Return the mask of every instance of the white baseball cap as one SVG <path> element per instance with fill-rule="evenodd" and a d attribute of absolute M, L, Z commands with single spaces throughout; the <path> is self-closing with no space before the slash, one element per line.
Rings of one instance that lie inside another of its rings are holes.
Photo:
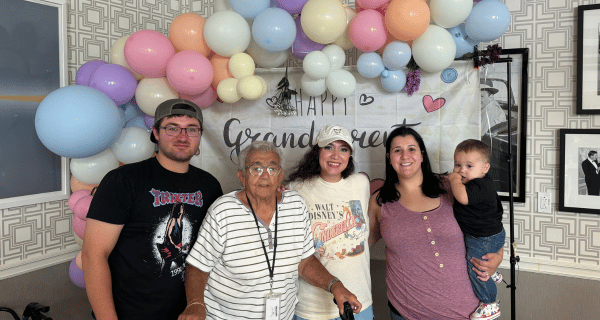
<path fill-rule="evenodd" d="M 322 148 L 331 143 L 338 140 L 343 141 L 348 144 L 353 152 L 353 141 L 351 136 L 347 129 L 341 126 L 337 125 L 327 125 L 320 130 L 318 134 L 316 139 L 317 141 L 317 145 Z"/>

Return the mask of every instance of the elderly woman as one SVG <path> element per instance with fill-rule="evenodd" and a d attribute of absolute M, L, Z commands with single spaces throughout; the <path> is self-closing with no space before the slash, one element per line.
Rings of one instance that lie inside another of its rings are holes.
<path fill-rule="evenodd" d="M 384 185 L 371 198 L 369 206 L 370 232 L 369 243 L 373 244 L 383 237 L 386 245 L 385 251 L 387 262 L 386 282 L 388 287 L 388 297 L 392 320 L 427 320 L 439 319 L 466 320 L 478 306 L 478 300 L 472 290 L 467 272 L 466 253 L 462 232 L 454 217 L 452 204 L 453 198 L 447 177 L 433 174 L 423 139 L 416 131 L 408 127 L 401 127 L 392 131 L 386 141 L 386 175 Z M 475 258 L 471 260 L 481 280 L 487 281 L 501 262 L 503 249 L 496 253 L 488 253 L 480 260 Z"/>
<path fill-rule="evenodd" d="M 255 141 L 239 154 L 240 166 L 237 175 L 244 187 L 242 191 L 234 191 L 222 196 L 211 205 L 200 229 L 199 236 L 188 257 L 185 283 L 188 305 L 179 319 L 292 319 L 296 302 L 298 275 L 311 284 L 332 293 L 338 302 L 338 307 L 343 311 L 343 302 L 349 301 L 356 313 L 360 311 L 361 305 L 353 294 L 348 291 L 339 280 L 331 275 L 315 257 L 307 209 L 303 198 L 295 191 L 277 191 L 283 180 L 282 152 L 270 142 Z"/>

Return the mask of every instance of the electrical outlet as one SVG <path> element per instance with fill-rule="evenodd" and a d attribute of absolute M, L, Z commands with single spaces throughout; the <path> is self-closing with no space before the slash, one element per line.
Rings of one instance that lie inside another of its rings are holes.
<path fill-rule="evenodd" d="M 536 210 L 540 213 L 551 213 L 551 194 L 547 192 L 538 192 L 538 210 Z"/>

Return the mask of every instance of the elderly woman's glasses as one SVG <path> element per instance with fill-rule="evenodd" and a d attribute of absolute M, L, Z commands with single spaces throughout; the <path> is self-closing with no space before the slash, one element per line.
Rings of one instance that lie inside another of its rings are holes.
<path fill-rule="evenodd" d="M 164 129 L 167 135 L 170 136 L 179 136 L 183 129 L 185 131 L 188 137 L 196 137 L 200 135 L 200 128 L 198 127 L 193 127 L 183 128 L 176 126 L 166 126 L 164 127 L 160 127 L 158 128 Z"/>
<path fill-rule="evenodd" d="M 254 176 L 261 176 L 263 173 L 265 169 L 270 176 L 275 176 L 279 174 L 281 170 L 281 166 L 277 165 L 271 165 L 264 167 L 260 165 L 256 164 L 248 166 L 245 168 Z"/>

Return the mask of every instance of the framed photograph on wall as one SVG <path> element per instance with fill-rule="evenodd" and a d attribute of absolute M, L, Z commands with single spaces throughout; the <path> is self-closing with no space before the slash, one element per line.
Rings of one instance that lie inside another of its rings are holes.
<path fill-rule="evenodd" d="M 600 46 L 600 4 L 582 5 L 578 7 L 578 39 L 577 43 L 578 47 L 577 60 L 577 93 L 576 98 L 577 114 L 600 114 L 600 56 L 599 52 Z"/>
<path fill-rule="evenodd" d="M 525 168 L 527 97 L 528 61 L 529 48 L 518 48 L 516 49 L 503 49 L 498 62 L 480 68 L 481 114 L 481 140 L 491 149 L 490 169 L 489 173 L 492 177 L 495 188 L 503 201 L 508 201 L 510 197 L 509 188 L 509 183 L 512 183 L 513 198 L 514 202 L 525 202 Z M 509 153 L 512 164 L 512 178 L 509 173 Z"/>
<path fill-rule="evenodd" d="M 600 129 L 560 129 L 559 133 L 560 137 L 560 165 L 559 188 L 559 211 L 600 214 Z"/>

